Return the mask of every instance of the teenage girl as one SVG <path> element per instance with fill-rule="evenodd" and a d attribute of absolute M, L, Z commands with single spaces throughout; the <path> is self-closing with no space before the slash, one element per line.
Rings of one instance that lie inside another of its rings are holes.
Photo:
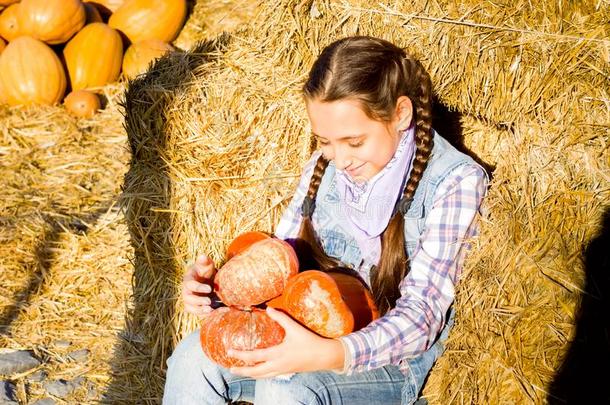
<path fill-rule="evenodd" d="M 198 331 L 189 335 L 178 345 L 169 360 L 164 396 L 164 404 L 220 404 L 241 400 L 262 404 L 409 404 L 415 402 L 431 367 L 444 350 L 443 344 L 453 323 L 452 310 L 455 286 L 460 276 L 468 239 L 474 234 L 474 221 L 487 187 L 487 174 L 469 157 L 458 151 L 431 128 L 432 90 L 430 77 L 421 64 L 398 47 L 384 40 L 360 36 L 341 39 L 327 46 L 315 62 L 303 87 L 303 93 L 312 131 L 320 146 L 305 167 L 295 194 L 276 229 L 275 237 L 308 245 L 319 269 L 327 269 L 339 265 L 352 268 L 369 284 L 382 316 L 363 329 L 336 339 L 324 338 L 311 332 L 278 310 L 267 309 L 267 314 L 285 329 L 285 340 L 277 346 L 251 351 L 234 351 L 231 355 L 254 365 L 225 369 L 208 360 L 201 350 Z M 209 282 L 215 274 L 214 262 L 201 255 L 184 276 L 183 297 L 186 310 L 203 318 L 211 311 Z"/>

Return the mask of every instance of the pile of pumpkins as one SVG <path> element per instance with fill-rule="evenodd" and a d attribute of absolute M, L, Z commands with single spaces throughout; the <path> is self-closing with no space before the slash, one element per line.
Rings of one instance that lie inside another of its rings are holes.
<path fill-rule="evenodd" d="M 100 107 L 100 99 L 94 91 L 107 84 L 116 81 L 122 72 L 128 80 L 146 71 L 153 60 L 174 49 L 170 44 L 178 35 L 186 19 L 187 9 L 186 0 L 0 0 L 0 103 L 12 105 L 29 105 L 34 104 L 53 105 L 63 101 L 69 111 L 80 117 L 91 117 Z"/>
<path fill-rule="evenodd" d="M 229 245 L 227 251 L 227 262 L 218 270 L 213 279 L 214 293 L 225 306 L 218 307 L 205 317 L 200 329 L 200 341 L 203 352 L 213 361 L 226 368 L 246 365 L 243 361 L 229 355 L 229 350 L 250 350 L 270 347 L 281 343 L 285 336 L 285 330 L 260 307 L 273 307 L 287 314 L 303 326 L 322 337 L 336 338 L 363 328 L 380 315 L 371 293 L 365 283 L 350 270 L 338 267 L 324 271 L 312 269 L 299 272 L 299 262 L 296 252 L 290 244 L 283 240 L 275 238 L 263 232 L 251 231 L 237 236 Z"/>

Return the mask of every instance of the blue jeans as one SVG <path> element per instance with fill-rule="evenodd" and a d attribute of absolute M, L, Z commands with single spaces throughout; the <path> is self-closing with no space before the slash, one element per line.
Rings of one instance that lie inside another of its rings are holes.
<path fill-rule="evenodd" d="M 417 357 L 406 360 L 409 366 L 404 374 L 397 366 L 389 365 L 374 370 L 356 373 L 348 376 L 328 371 L 298 373 L 287 379 L 279 378 L 255 379 L 233 375 L 228 370 L 216 364 L 207 358 L 201 349 L 198 331 L 192 333 L 181 341 L 167 362 L 168 367 L 163 400 L 163 404 L 170 405 L 211 404 L 224 404 L 234 401 L 247 401 L 259 405 L 323 404 L 334 405 L 412 404 L 417 398 L 431 367 L 444 350 L 444 344 L 453 323 L 453 317 L 451 316 L 440 337 L 430 349 Z"/>

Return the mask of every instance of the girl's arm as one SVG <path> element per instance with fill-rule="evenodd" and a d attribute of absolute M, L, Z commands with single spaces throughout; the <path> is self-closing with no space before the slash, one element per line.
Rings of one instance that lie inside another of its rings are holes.
<path fill-rule="evenodd" d="M 435 341 L 446 321 L 444 316 L 454 299 L 454 287 L 459 278 L 467 245 L 467 240 L 475 234 L 473 223 L 486 190 L 487 182 L 485 173 L 479 166 L 468 165 L 456 168 L 438 187 L 433 207 L 426 219 L 425 229 L 420 242 L 410 258 L 410 271 L 400 285 L 401 297 L 397 300 L 396 307 L 382 317 L 361 330 L 340 338 L 346 349 L 345 357 L 344 372 L 349 373 L 377 368 L 389 364 L 399 365 L 400 360 L 408 356 L 416 356 L 429 348 Z"/>

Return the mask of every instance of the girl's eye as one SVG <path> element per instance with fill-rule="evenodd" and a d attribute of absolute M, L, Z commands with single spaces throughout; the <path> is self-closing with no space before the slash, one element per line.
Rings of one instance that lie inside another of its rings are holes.
<path fill-rule="evenodd" d="M 352 147 L 358 147 L 363 145 L 363 141 L 359 141 L 354 143 L 349 143 L 349 146 Z"/>

